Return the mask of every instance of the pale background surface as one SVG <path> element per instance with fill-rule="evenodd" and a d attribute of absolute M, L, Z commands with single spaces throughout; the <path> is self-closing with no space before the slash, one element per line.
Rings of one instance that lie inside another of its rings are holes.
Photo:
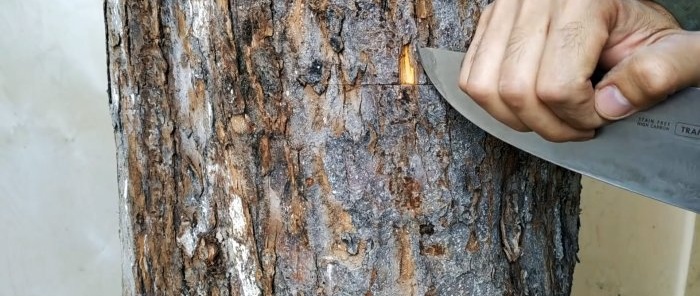
<path fill-rule="evenodd" d="M 696 275 L 688 276 L 689 263 L 694 262 L 695 269 L 700 268 L 700 239 L 695 246 L 696 257 L 690 261 L 691 249 L 693 245 L 693 233 L 697 231 L 695 227 L 695 214 L 666 205 L 584 177 L 583 184 L 579 258 L 581 262 L 575 267 L 573 296 L 625 296 L 629 295 L 640 296 L 695 296 L 699 295 L 697 286 L 692 294 L 690 289 L 686 292 L 686 285 L 693 283 L 700 283 L 700 271 L 696 271 Z"/>
<path fill-rule="evenodd" d="M 106 66 L 102 0 L 45 1 L 41 0 L 0 0 L 0 121 L 0 263 L 0 296 L 45 295 L 79 296 L 84 295 L 121 295 L 120 247 L 118 236 L 118 201 L 114 139 L 111 131 L 106 94 Z"/>
<path fill-rule="evenodd" d="M 114 143 L 107 103 L 103 16 L 101 0 L 0 0 L 0 153 L 0 296 L 60 295 L 72 296 L 93 295 L 120 296 L 120 250 L 118 238 L 117 193 Z M 575 273 L 574 296 L 597 295 L 683 295 L 688 279 L 686 295 L 700 295 L 700 265 L 691 265 L 688 274 L 688 262 L 700 261 L 700 247 L 696 247 L 690 261 L 694 215 L 585 179 L 584 183 L 580 262 Z M 695 245 L 700 246 L 699 235 Z"/>

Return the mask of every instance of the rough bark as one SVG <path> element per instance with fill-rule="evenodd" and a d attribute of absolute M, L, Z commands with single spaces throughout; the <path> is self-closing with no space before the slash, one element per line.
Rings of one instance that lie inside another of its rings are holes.
<path fill-rule="evenodd" d="M 488 136 L 451 109 L 427 81 L 416 55 L 418 45 L 465 50 L 485 1 L 373 0 L 181 0 L 105 1 L 109 74 L 109 96 L 116 138 L 121 202 L 121 231 L 124 259 L 124 295 L 569 295 L 577 249 L 578 213 L 580 184 L 578 176 L 528 156 Z"/>

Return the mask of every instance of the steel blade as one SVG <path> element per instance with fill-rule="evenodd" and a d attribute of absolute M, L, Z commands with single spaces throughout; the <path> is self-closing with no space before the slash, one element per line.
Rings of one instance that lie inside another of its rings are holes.
<path fill-rule="evenodd" d="M 535 133 L 522 133 L 513 130 L 493 118 L 469 98 L 458 86 L 460 68 L 464 53 L 438 49 L 422 48 L 420 54 L 424 69 L 432 83 L 451 106 L 473 123 L 499 139 L 533 155 L 568 169 L 613 185 L 674 206 L 700 213 L 700 89 L 689 88 L 674 94 L 671 98 L 649 110 L 637 114 L 599 129 L 594 139 L 582 142 L 553 143 L 543 139 Z"/>

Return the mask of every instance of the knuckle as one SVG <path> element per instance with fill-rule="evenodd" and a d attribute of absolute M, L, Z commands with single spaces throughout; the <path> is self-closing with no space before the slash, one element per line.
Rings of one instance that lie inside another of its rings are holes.
<path fill-rule="evenodd" d="M 570 103 L 575 94 L 580 92 L 590 83 L 587 83 L 587 79 L 574 79 L 571 81 L 561 80 L 563 79 L 555 80 L 545 80 L 539 79 L 536 88 L 537 97 L 542 101 L 549 105 L 561 105 Z"/>
<path fill-rule="evenodd" d="M 677 75 L 677 72 L 672 65 L 663 61 L 660 59 L 636 59 L 631 61 L 631 73 L 640 89 L 651 96 L 655 96 L 668 95 L 666 93 Z"/>
<path fill-rule="evenodd" d="M 498 87 L 500 96 L 503 100 L 506 105 L 512 109 L 517 110 L 522 110 L 526 108 L 527 98 L 532 92 L 531 88 L 528 83 L 515 79 L 507 79 L 501 79 Z"/>
<path fill-rule="evenodd" d="M 487 99 L 497 93 L 491 83 L 481 81 L 477 81 L 473 79 L 469 79 L 460 81 L 460 88 L 472 98 L 476 102 L 481 105 L 486 103 Z"/>
<path fill-rule="evenodd" d="M 517 113 L 521 112 L 522 111 L 527 108 L 527 101 L 525 97 L 521 96 L 512 96 L 510 97 L 502 97 L 503 102 L 512 110 Z"/>
<path fill-rule="evenodd" d="M 546 103 L 559 103 L 564 101 L 564 92 L 559 84 L 556 84 L 552 82 L 545 83 L 539 83 L 536 87 L 536 94 L 539 99 Z"/>

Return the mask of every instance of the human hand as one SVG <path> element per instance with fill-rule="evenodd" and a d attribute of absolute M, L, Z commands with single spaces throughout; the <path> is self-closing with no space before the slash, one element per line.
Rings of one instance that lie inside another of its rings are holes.
<path fill-rule="evenodd" d="M 557 142 L 592 139 L 597 128 L 611 121 L 618 120 L 658 103 L 674 92 L 686 87 L 700 84 L 700 33 L 681 30 L 674 18 L 660 6 L 650 1 L 630 0 L 553 0 L 535 1 L 497 0 L 483 11 L 473 41 L 466 54 L 460 76 L 460 87 L 478 104 L 498 120 L 518 131 L 534 131 L 547 140 Z M 594 86 L 591 77 L 598 66 L 610 71 Z"/>

